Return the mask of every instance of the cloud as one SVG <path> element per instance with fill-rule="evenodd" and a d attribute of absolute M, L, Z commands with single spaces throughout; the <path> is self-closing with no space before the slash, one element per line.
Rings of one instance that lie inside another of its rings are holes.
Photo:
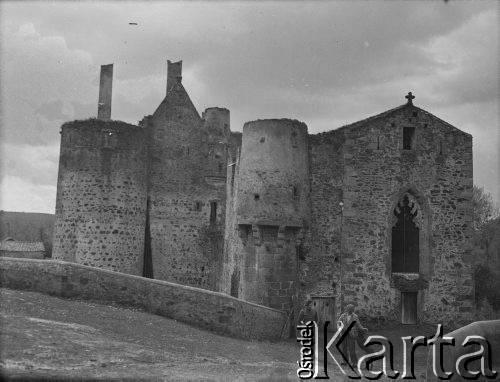
<path fill-rule="evenodd" d="M 66 119 L 71 118 L 69 103 L 78 101 L 89 97 L 92 92 L 91 80 L 95 75 L 95 68 L 89 53 L 82 50 L 69 50 L 62 36 L 43 36 L 37 32 L 33 24 L 29 23 L 20 25 L 17 29 L 12 26 L 8 28 L 3 39 L 2 70 L 2 130 L 4 141 L 39 144 L 38 143 L 51 143 L 58 139 L 59 126 Z M 60 111 L 54 108 L 60 106 Z"/>
<path fill-rule="evenodd" d="M 0 209 L 9 211 L 28 212 L 54 213 L 55 207 L 56 185 L 41 185 L 30 183 L 20 176 L 4 176 L 0 182 Z"/>
<path fill-rule="evenodd" d="M 498 72 L 499 41 L 498 16 L 491 12 L 483 12 L 472 17 L 465 23 L 448 34 L 434 38 L 424 49 L 436 64 L 434 76 L 440 82 L 434 81 L 432 88 L 439 96 L 434 99 L 435 102 L 451 104 L 474 103 L 486 102 L 499 97 L 497 81 L 493 78 Z"/>
<path fill-rule="evenodd" d="M 14 211 L 24 211 L 54 213 L 55 209 L 56 190 L 59 155 L 59 145 L 45 145 L 33 146 L 26 144 L 2 144 L 0 153 L 2 158 L 0 172 L 2 176 L 0 180 L 0 209 Z"/>
<path fill-rule="evenodd" d="M 63 36 L 66 51 L 87 51 L 94 65 L 84 87 L 93 94 L 78 97 L 80 103 L 96 102 L 98 64 L 115 62 L 115 93 L 124 96 L 114 100 L 113 111 L 129 110 L 126 102 L 134 102 L 138 115 L 131 117 L 114 114 L 119 120 L 136 121 L 154 110 L 164 94 L 166 71 L 166 59 L 184 59 L 184 71 L 196 72 L 196 82 L 191 83 L 188 75 L 184 74 L 184 81 L 199 109 L 216 105 L 230 107 L 235 129 L 239 130 L 246 120 L 258 118 L 272 110 L 279 117 L 292 110 L 305 119 L 317 119 L 332 113 L 331 101 L 312 104 L 314 99 L 358 91 L 368 85 L 391 82 L 398 78 L 421 76 L 435 70 L 438 63 L 421 47 L 437 36 L 443 36 L 491 6 L 487 4 L 368 2 L 331 2 L 297 3 L 290 7 L 278 2 L 228 2 L 222 3 L 150 2 L 146 5 L 139 3 L 57 3 L 48 12 L 45 5 L 35 3 L 28 7 L 11 3 L 7 8 L 15 21 L 33 23 L 36 33 L 46 36 Z M 160 95 L 157 104 L 148 104 L 146 85 L 153 95 Z M 131 20 L 137 22 L 138 26 L 129 26 Z M 146 94 L 138 98 L 136 94 Z"/>
<path fill-rule="evenodd" d="M 1 2 L 1 23 L 2 139 L 16 148 L 9 151 L 5 160 L 12 162 L 18 152 L 40 161 L 40 146 L 58 146 L 60 125 L 67 120 L 95 116 L 97 111 L 99 65 L 114 63 L 112 118 L 135 123 L 155 110 L 164 96 L 166 81 L 166 60 L 183 60 L 183 82 L 199 112 L 210 106 L 228 107 L 231 112 L 231 129 L 239 131 L 246 121 L 274 117 L 295 118 L 306 122 L 311 133 L 333 129 L 405 103 L 404 95 L 411 90 L 417 95 L 415 103 L 462 129 L 474 135 L 475 181 L 493 191 L 498 185 L 498 161 L 491 161 L 498 151 L 491 142 L 498 142 L 498 46 L 498 4 L 493 2 L 294 2 L 292 6 L 283 2 L 152 2 Z M 16 171 L 26 172 L 25 178 L 34 184 L 41 181 L 34 173 L 45 171 L 55 174 L 54 167 L 28 169 L 30 163 L 27 158 Z M 20 148 L 24 143 L 33 148 Z"/>
<path fill-rule="evenodd" d="M 1 173 L 5 176 L 22 176 L 25 181 L 37 185 L 56 185 L 59 156 L 59 145 L 42 145 L 34 146 L 26 144 L 2 144 L 2 156 L 4 159 L 1 163 Z"/>
<path fill-rule="evenodd" d="M 43 103 L 34 113 L 44 117 L 48 120 L 66 120 L 71 119 L 72 113 L 67 113 L 67 108 L 61 100 L 51 101 L 52 102 Z"/>

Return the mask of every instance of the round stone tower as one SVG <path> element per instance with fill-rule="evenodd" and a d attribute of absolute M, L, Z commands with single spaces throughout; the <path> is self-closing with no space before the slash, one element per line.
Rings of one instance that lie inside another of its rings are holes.
<path fill-rule="evenodd" d="M 212 108 L 207 108 L 203 114 L 203 116 L 205 127 L 208 132 L 210 137 L 218 137 L 222 139 L 226 139 L 230 132 L 230 112 L 227 108 L 214 107 L 210 107 Z"/>
<path fill-rule="evenodd" d="M 122 122 L 91 119 L 66 123 L 61 128 L 61 146 L 58 178 L 53 253 L 53 258 L 136 275 L 142 275 L 147 201 L 147 153 L 145 132 L 142 128 Z"/>
<path fill-rule="evenodd" d="M 309 209 L 308 156 L 307 126 L 302 122 L 287 119 L 250 121 L 244 125 L 241 152 L 238 173 L 237 198 L 235 202 L 236 222 L 241 242 L 238 246 L 242 252 L 239 272 L 240 284 L 238 293 L 240 298 L 279 309 L 288 309 L 296 292 L 298 276 L 298 256 L 297 249 L 308 220 Z"/>
<path fill-rule="evenodd" d="M 227 159 L 229 146 L 230 128 L 230 113 L 228 109 L 216 107 L 212 107 L 206 109 L 203 113 L 204 128 L 208 135 L 207 142 L 208 144 L 209 154 L 205 164 L 207 176 L 225 177 L 227 169 Z"/>

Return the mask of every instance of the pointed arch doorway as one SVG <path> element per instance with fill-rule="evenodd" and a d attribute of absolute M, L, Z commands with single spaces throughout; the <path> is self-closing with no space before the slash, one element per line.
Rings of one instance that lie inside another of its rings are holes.
<path fill-rule="evenodd" d="M 396 221 L 392 228 L 392 273 L 419 273 L 419 256 L 420 252 L 419 239 L 419 228 L 416 223 L 416 219 L 418 214 L 418 210 L 413 202 L 412 203 L 407 195 L 405 195 L 394 210 Z"/>
<path fill-rule="evenodd" d="M 420 242 L 421 216 L 419 216 L 419 209 L 416 201 L 411 194 L 405 193 L 401 198 L 394 209 L 393 216 L 391 256 L 392 274 L 399 274 L 404 279 L 416 279 L 420 278 Z M 400 305 L 401 323 L 411 325 L 417 324 L 418 318 L 418 300 L 419 294 L 418 289 L 408 288 L 410 285 L 405 285 L 403 289 L 400 289 Z"/>

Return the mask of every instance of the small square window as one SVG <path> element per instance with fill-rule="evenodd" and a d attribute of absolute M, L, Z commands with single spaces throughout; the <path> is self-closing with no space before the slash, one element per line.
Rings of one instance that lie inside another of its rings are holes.
<path fill-rule="evenodd" d="M 202 203 L 200 201 L 196 201 L 195 204 L 195 211 L 201 211 L 202 207 Z"/>

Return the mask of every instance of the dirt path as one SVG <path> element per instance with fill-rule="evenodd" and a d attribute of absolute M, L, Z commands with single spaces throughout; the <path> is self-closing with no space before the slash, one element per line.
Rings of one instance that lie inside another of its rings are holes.
<path fill-rule="evenodd" d="M 56 298 L 37 293 L 0 289 L 0 344 L 0 365 L 3 376 L 23 380 L 29 378 L 149 380 L 226 380 L 230 381 L 247 380 L 298 380 L 296 375 L 299 346 L 292 340 L 275 343 L 246 341 L 222 336 L 191 327 L 173 320 L 136 310 L 81 301 Z M 334 380 L 346 380 L 332 362 L 329 366 L 330 377 Z M 417 353 L 417 376 L 421 376 L 426 355 Z M 402 351 L 395 340 L 396 365 L 401 366 L 400 355 Z M 383 332 L 393 338 L 409 334 L 394 330 Z"/>

